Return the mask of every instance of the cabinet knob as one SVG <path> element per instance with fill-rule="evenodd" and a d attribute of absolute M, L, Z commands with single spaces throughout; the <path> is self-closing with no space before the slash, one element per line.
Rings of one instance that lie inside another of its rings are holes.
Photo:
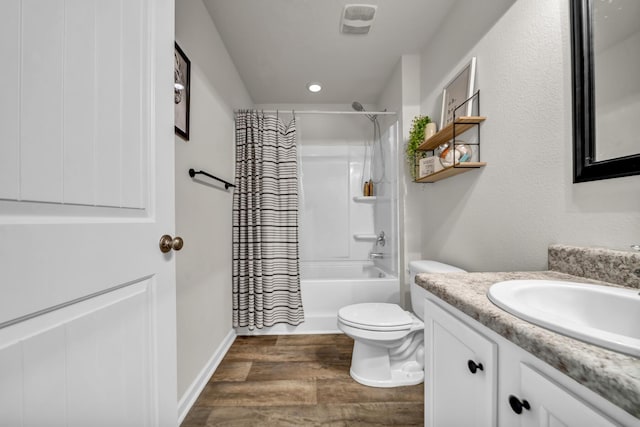
<path fill-rule="evenodd" d="M 523 410 L 523 408 L 527 410 L 530 410 L 530 405 L 528 401 L 523 399 L 524 400 L 520 400 L 517 396 L 511 395 L 509 397 L 509 403 L 512 410 L 517 414 L 521 414 Z"/>
<path fill-rule="evenodd" d="M 467 366 L 471 373 L 474 374 L 479 370 L 483 371 L 484 369 L 482 363 L 476 363 L 476 362 L 472 360 L 468 360 Z"/>

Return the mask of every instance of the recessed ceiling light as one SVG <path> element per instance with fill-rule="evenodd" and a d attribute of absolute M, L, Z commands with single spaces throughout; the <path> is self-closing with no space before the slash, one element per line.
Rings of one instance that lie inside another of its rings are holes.
<path fill-rule="evenodd" d="M 320 91 L 321 91 L 322 87 L 320 83 L 316 82 L 312 82 L 307 85 L 307 89 L 311 92 L 316 93 Z"/>

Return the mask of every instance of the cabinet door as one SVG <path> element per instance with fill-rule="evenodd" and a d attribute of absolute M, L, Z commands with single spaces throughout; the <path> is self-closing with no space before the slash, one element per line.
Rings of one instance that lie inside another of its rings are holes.
<path fill-rule="evenodd" d="M 425 305 L 425 425 L 434 427 L 451 426 L 461 426 L 492 427 L 496 425 L 497 357 L 497 345 L 472 329 L 428 299 Z"/>
<path fill-rule="evenodd" d="M 528 365 L 521 362 L 520 366 L 521 400 L 526 400 L 530 409 L 523 409 L 521 427 L 581 427 L 585 426 L 596 427 L 611 427 L 617 425 L 582 401 L 575 397 L 568 391 L 558 384 L 552 381 Z"/>

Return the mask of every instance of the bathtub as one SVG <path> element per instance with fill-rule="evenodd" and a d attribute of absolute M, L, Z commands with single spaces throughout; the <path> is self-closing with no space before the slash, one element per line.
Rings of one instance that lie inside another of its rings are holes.
<path fill-rule="evenodd" d="M 347 305 L 364 302 L 380 302 L 399 303 L 399 283 L 397 277 L 389 275 L 369 262 L 362 263 L 344 262 L 327 263 L 323 262 L 301 262 L 301 290 L 303 305 L 305 313 L 305 322 L 297 326 L 278 324 L 271 327 L 249 331 L 247 327 L 235 329 L 239 335 L 303 334 L 338 333 L 337 322 L 337 313 L 340 308 Z"/>

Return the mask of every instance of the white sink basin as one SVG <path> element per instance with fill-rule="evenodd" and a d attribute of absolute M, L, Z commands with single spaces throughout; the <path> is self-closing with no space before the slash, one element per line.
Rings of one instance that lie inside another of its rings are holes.
<path fill-rule="evenodd" d="M 500 308 L 522 319 L 562 334 L 613 350 L 640 358 L 640 290 L 635 290 L 572 282 L 544 280 L 512 280 L 498 283 L 491 286 L 488 292 L 489 299 Z"/>

